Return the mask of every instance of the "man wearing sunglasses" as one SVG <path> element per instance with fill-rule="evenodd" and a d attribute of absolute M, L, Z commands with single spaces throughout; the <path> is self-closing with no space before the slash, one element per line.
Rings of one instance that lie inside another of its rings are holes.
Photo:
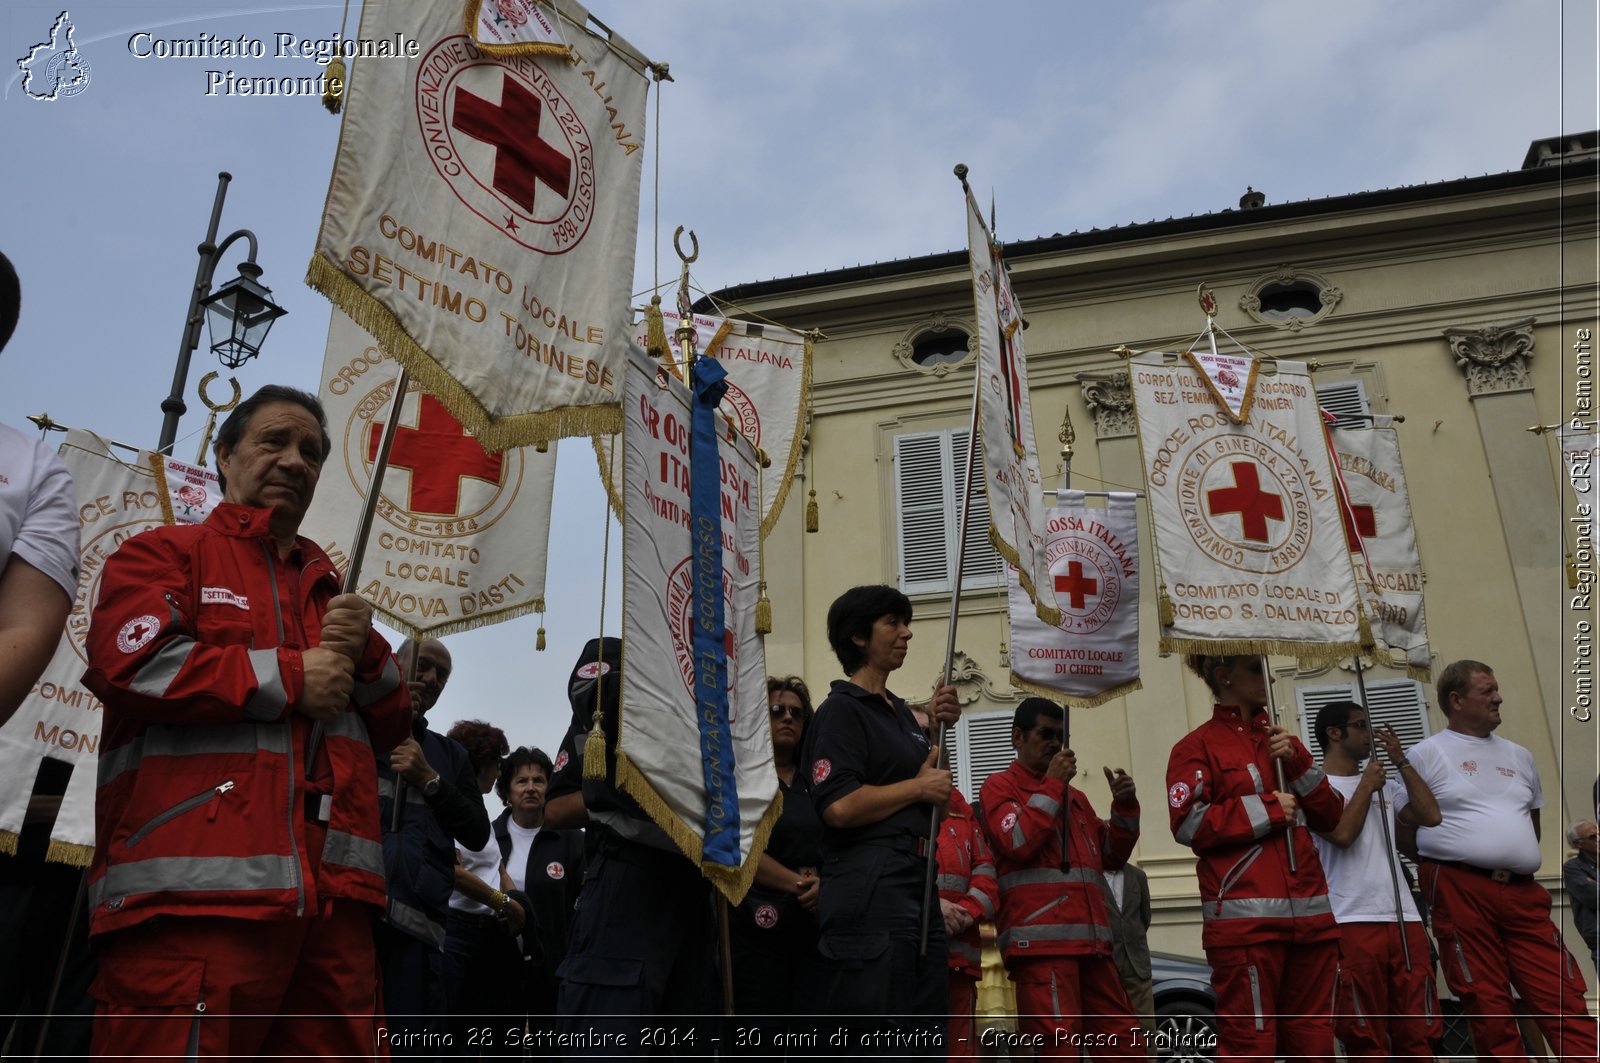
<path fill-rule="evenodd" d="M 1324 753 L 1322 767 L 1331 785 L 1345 797 L 1345 809 L 1334 831 L 1314 834 L 1340 933 L 1340 975 L 1335 1029 L 1348 1058 L 1431 1058 L 1430 1040 L 1442 1033 L 1429 949 L 1418 910 L 1405 881 L 1392 840 L 1396 829 L 1395 818 L 1412 826 L 1433 827 L 1441 821 L 1434 795 L 1405 755 L 1395 731 L 1387 727 L 1372 728 L 1366 710 L 1351 700 L 1323 705 L 1315 720 L 1316 738 Z M 1373 755 L 1374 730 L 1399 778 L 1390 778 L 1382 757 Z"/>

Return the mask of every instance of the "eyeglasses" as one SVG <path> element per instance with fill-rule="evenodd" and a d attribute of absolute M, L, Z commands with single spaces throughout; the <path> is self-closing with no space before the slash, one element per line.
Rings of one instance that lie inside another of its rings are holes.
<path fill-rule="evenodd" d="M 1064 741 L 1065 734 L 1064 729 L 1039 726 L 1034 729 L 1033 734 L 1042 741 L 1053 741 L 1059 743 Z"/>
<path fill-rule="evenodd" d="M 1360 730 L 1365 731 L 1369 729 L 1369 721 L 1349 721 L 1344 728 L 1348 730 Z"/>
<path fill-rule="evenodd" d="M 798 720 L 803 720 L 803 708 L 775 702 L 769 705 L 769 714 L 772 719 L 777 719 L 786 715 Z"/>

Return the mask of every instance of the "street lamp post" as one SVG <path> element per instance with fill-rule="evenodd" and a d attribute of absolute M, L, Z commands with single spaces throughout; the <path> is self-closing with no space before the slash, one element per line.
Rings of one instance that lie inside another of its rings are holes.
<path fill-rule="evenodd" d="M 182 335 L 171 393 L 160 405 L 165 415 L 157 450 L 170 455 L 180 418 L 186 410 L 184 398 L 192 354 L 198 346 L 202 323 L 209 319 L 213 350 L 228 368 L 236 368 L 256 355 L 273 322 L 287 312 L 270 300 L 271 291 L 258 282 L 262 271 L 256 263 L 257 239 L 253 232 L 243 229 L 232 232 L 218 246 L 216 239 L 230 174 L 221 171 L 206 238 L 197 248 L 200 258 Z M 239 267 L 240 276 L 224 284 L 215 294 L 210 291 L 215 269 L 225 250 L 241 237 L 248 242 L 248 258 Z"/>

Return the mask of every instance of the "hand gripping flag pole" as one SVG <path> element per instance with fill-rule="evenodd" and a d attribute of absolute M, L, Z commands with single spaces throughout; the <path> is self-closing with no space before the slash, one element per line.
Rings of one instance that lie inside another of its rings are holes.
<path fill-rule="evenodd" d="M 399 430 L 399 417 L 410 384 L 408 371 L 403 364 L 395 381 L 395 390 L 380 446 L 373 465 L 371 478 L 353 542 L 342 591 L 346 593 L 356 593 L 363 558 L 381 491 L 382 482 L 394 440 Z M 306 763 L 306 777 L 311 778 L 312 764 L 323 736 L 324 724 L 319 720 L 314 722 L 309 740 Z M 403 780 L 396 779 L 396 806 L 403 800 Z M 412 677 L 420 647 L 414 647 Z"/>

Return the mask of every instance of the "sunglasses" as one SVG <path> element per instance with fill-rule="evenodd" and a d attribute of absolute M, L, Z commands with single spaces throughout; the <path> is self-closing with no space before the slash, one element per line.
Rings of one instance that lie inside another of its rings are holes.
<path fill-rule="evenodd" d="M 1346 724 L 1345 729 L 1350 730 L 1360 730 L 1364 731 L 1369 729 L 1369 721 L 1351 721 Z"/>
<path fill-rule="evenodd" d="M 768 706 L 771 719 L 777 719 L 786 715 L 798 720 L 803 720 L 804 709 L 780 703 L 773 703 Z"/>

